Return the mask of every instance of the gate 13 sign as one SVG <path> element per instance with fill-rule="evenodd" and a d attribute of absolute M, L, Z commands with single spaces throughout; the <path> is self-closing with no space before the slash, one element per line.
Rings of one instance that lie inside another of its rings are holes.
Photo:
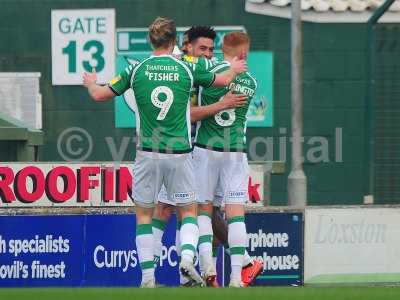
<path fill-rule="evenodd" d="M 114 75 L 115 69 L 115 13 L 114 9 L 87 9 L 83 10 L 52 10 L 51 16 L 52 32 L 52 85 L 82 85 L 82 73 L 91 71 L 93 67 L 97 70 L 99 83 L 105 83 Z"/>

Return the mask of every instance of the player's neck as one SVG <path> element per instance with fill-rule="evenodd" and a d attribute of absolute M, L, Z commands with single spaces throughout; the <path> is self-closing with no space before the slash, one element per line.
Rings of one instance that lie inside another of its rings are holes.
<path fill-rule="evenodd" d="M 231 55 L 224 54 L 224 61 L 231 62 L 232 62 L 232 61 L 234 58 L 234 56 L 229 56 Z"/>
<path fill-rule="evenodd" d="M 174 48 L 173 45 L 167 48 L 160 48 L 154 49 L 153 54 L 154 56 L 167 55 L 172 55 L 173 49 Z"/>

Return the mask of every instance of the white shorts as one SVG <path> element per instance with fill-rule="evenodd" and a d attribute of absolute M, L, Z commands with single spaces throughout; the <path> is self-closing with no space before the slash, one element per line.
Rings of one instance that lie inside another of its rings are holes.
<path fill-rule="evenodd" d="M 157 198 L 157 202 L 158 202 L 169 205 L 175 206 L 175 203 L 168 198 L 168 194 L 164 184 L 163 184 Z M 213 206 L 220 207 L 222 206 L 223 200 L 223 196 L 222 189 L 218 186 L 214 196 L 213 199 Z M 195 171 L 195 173 L 195 179 L 197 176 Z M 197 191 L 196 193 L 196 200 L 197 198 Z"/>
<path fill-rule="evenodd" d="M 175 206 L 175 203 L 173 201 L 169 200 L 167 191 L 164 185 L 163 184 L 157 198 L 157 202 L 163 203 L 164 204 L 171 205 Z M 214 196 L 213 201 L 213 206 L 221 207 L 223 198 L 222 190 L 217 190 Z M 196 198 L 197 196 L 197 191 L 196 193 Z M 196 178 L 196 173 L 195 176 Z"/>
<path fill-rule="evenodd" d="M 217 207 L 221 207 L 223 203 L 223 194 L 222 190 L 220 186 L 217 186 L 212 203 L 213 203 L 213 206 Z"/>
<path fill-rule="evenodd" d="M 226 204 L 245 204 L 249 200 L 248 192 L 249 170 L 246 153 L 238 152 L 222 152 L 205 149 L 199 147 L 195 147 L 193 153 L 193 163 L 196 174 L 196 185 L 197 199 L 199 204 L 212 201 L 215 206 L 221 205 L 221 200 Z"/>
<path fill-rule="evenodd" d="M 171 205 L 175 205 L 175 203 L 174 202 L 169 200 L 167 191 L 164 184 L 162 186 L 157 198 L 157 202 L 159 202 L 165 204 Z"/>
<path fill-rule="evenodd" d="M 141 207 L 154 207 L 162 185 L 164 184 L 166 189 L 167 197 L 174 205 L 187 205 L 195 202 L 195 185 L 192 162 L 190 153 L 184 154 L 164 154 L 140 151 L 137 151 L 133 169 L 134 180 L 132 194 L 135 204 Z"/>

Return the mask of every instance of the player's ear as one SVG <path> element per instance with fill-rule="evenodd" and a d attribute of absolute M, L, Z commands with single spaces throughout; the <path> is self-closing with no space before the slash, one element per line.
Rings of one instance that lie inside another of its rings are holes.
<path fill-rule="evenodd" d="M 187 43 L 187 46 L 186 46 L 188 54 L 191 55 L 193 55 L 193 47 L 191 43 Z"/>

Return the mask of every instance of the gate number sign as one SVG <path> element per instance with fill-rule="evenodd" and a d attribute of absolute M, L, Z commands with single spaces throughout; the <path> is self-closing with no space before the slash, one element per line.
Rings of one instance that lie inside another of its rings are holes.
<path fill-rule="evenodd" d="M 82 85 L 82 73 L 91 71 L 95 67 L 98 77 L 98 83 L 105 83 L 111 79 L 114 75 L 115 69 L 115 13 L 114 9 L 86 9 L 82 10 L 53 10 L 51 15 L 52 21 L 52 85 Z"/>

